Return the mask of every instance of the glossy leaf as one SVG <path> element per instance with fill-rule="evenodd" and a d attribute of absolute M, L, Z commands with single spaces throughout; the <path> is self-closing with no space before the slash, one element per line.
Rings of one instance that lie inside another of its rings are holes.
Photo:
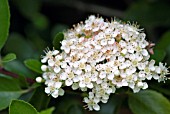
<path fill-rule="evenodd" d="M 41 74 L 42 73 L 41 68 L 41 62 L 35 59 L 28 59 L 24 61 L 24 64 L 30 69 L 36 72 Z"/>
<path fill-rule="evenodd" d="M 12 99 L 16 99 L 19 98 L 22 93 L 20 88 L 19 85 L 20 84 L 17 84 L 14 80 L 2 77 L 0 77 L 0 110 L 4 109 L 8 107 Z"/>
<path fill-rule="evenodd" d="M 5 63 L 4 66 L 5 69 L 14 73 L 18 74 L 20 76 L 29 77 L 34 78 L 35 77 L 35 73 L 34 75 L 33 72 L 30 71 L 22 62 L 17 59 L 18 60 L 16 60 L 9 62 Z"/>
<path fill-rule="evenodd" d="M 1 49 L 4 45 L 7 39 L 8 34 L 9 30 L 10 20 L 10 15 L 8 3 L 8 0 L 0 0 L 0 24 L 1 22 L 0 29 L 0 51 Z"/>
<path fill-rule="evenodd" d="M 129 99 L 128 101 L 130 108 L 134 114 L 169 114 L 170 110 L 170 103 L 167 98 L 166 98 L 161 94 L 155 91 L 151 90 L 147 90 L 134 94 L 129 94 Z"/>
<path fill-rule="evenodd" d="M 52 112 L 53 112 L 55 108 L 54 107 L 50 107 L 52 108 L 49 108 L 40 112 L 39 114 L 52 114 Z"/>
<path fill-rule="evenodd" d="M 14 53 L 10 53 L 8 54 L 4 57 L 2 58 L 2 62 L 9 62 L 15 59 L 16 59 L 16 55 Z"/>
<path fill-rule="evenodd" d="M 38 114 L 38 113 L 34 107 L 30 104 L 24 101 L 20 100 L 13 100 L 10 105 L 9 110 L 9 114 Z"/>
<path fill-rule="evenodd" d="M 64 34 L 61 32 L 60 32 L 57 34 L 56 35 L 53 41 L 53 45 L 55 49 L 60 50 L 61 44 L 60 42 L 64 39 Z"/>

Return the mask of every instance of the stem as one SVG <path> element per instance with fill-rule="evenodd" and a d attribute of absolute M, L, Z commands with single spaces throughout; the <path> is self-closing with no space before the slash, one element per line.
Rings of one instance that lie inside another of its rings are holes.
<path fill-rule="evenodd" d="M 7 75 L 14 78 L 19 78 L 19 75 L 15 73 L 8 71 L 5 69 L 1 67 L 0 68 L 0 73 L 6 75 Z M 34 82 L 36 81 L 30 78 L 26 78 L 26 81 L 30 84 L 36 83 Z"/>

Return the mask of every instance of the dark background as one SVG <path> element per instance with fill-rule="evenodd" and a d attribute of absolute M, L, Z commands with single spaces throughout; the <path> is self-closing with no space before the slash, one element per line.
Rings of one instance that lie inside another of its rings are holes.
<path fill-rule="evenodd" d="M 101 16 L 108 19 L 115 18 L 120 19 L 125 22 L 130 21 L 132 24 L 137 22 L 140 26 L 140 28 L 144 28 L 144 30 L 147 35 L 147 39 L 157 44 L 159 48 L 155 50 L 156 56 L 152 56 L 157 60 L 167 62 L 170 66 L 170 30 L 170 0 L 9 0 L 10 9 L 11 15 L 11 21 L 9 38 L 4 48 L 3 49 L 3 56 L 9 52 L 17 53 L 17 60 L 9 63 L 4 67 L 16 73 L 21 72 L 24 76 L 34 78 L 38 75 L 29 70 L 23 65 L 23 61 L 30 58 L 40 59 L 40 55 L 42 55 L 44 50 L 47 46 L 52 48 L 52 41 L 56 33 L 64 31 L 72 27 L 73 24 L 76 24 L 87 19 L 88 16 L 92 14 Z M 119 107 L 118 114 L 132 114 L 128 107 L 126 100 L 123 102 L 123 106 L 120 107 L 119 105 L 126 96 L 122 95 L 114 96 L 111 97 L 108 104 L 102 105 L 102 110 L 99 112 L 87 112 L 82 109 L 83 102 L 81 103 L 82 98 L 78 94 L 72 93 L 74 94 L 67 94 L 61 98 L 51 100 L 50 105 L 55 105 L 57 110 L 53 113 L 60 114 L 76 114 L 80 114 L 84 113 L 89 114 L 97 113 L 104 114 L 112 114 L 117 111 L 115 107 Z M 160 87 L 164 88 L 168 88 L 168 84 Z M 161 91 L 164 94 L 169 98 L 169 96 Z M 158 90 L 153 87 L 152 89 Z M 117 103 L 117 105 L 114 104 Z"/>

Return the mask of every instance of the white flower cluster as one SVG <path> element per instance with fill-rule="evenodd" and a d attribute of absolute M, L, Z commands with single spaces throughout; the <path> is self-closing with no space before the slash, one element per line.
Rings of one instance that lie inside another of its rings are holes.
<path fill-rule="evenodd" d="M 65 38 L 61 43 L 61 47 L 62 53 L 57 50 L 46 50 L 46 55 L 42 58 L 41 62 L 44 63 L 41 67 L 42 71 L 44 71 L 43 76 L 46 85 L 45 92 L 52 95 L 55 98 L 64 94 L 64 90 L 62 88 L 65 86 L 70 86 L 74 90 L 78 89 L 89 92 L 88 96 L 84 98 L 84 102 L 87 103 L 86 107 L 90 110 L 100 110 L 99 102 L 107 103 L 108 100 L 111 93 L 115 93 L 116 88 L 120 88 L 126 86 L 132 89 L 134 93 L 138 92 L 142 89 L 148 88 L 148 84 L 144 81 L 154 79 L 160 81 L 166 80 L 166 76 L 164 76 L 168 74 L 168 70 L 161 62 L 157 67 L 155 64 L 155 60 L 150 60 L 150 55 L 146 47 L 150 44 L 145 40 L 145 33 L 144 33 L 134 25 L 129 24 L 125 24 L 117 21 L 105 22 L 103 18 L 96 17 L 92 14 L 85 22 L 79 24 L 72 29 L 64 33 Z"/>

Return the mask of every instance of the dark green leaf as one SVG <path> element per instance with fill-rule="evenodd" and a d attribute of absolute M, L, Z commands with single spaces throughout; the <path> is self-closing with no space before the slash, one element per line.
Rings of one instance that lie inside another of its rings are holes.
<path fill-rule="evenodd" d="M 2 62 L 9 62 L 15 59 L 16 59 L 16 55 L 14 53 L 10 53 L 8 54 L 4 57 L 2 58 Z"/>
<path fill-rule="evenodd" d="M 149 59 L 154 59 L 155 60 L 157 64 L 163 60 L 165 58 L 166 54 L 165 50 L 158 49 L 154 49 L 154 54 L 150 56 L 152 57 Z"/>
<path fill-rule="evenodd" d="M 160 39 L 160 40 L 156 45 L 155 49 L 160 49 L 165 50 L 169 47 L 167 46 L 170 46 L 170 31 L 169 31 L 164 34 L 163 35 Z"/>
<path fill-rule="evenodd" d="M 26 67 L 22 62 L 18 60 L 15 60 L 4 64 L 4 68 L 9 71 L 13 72 L 19 75 L 20 76 L 29 77 L 34 78 L 35 76 L 35 74 L 34 74 L 27 68 Z"/>
<path fill-rule="evenodd" d="M 169 114 L 170 110 L 170 102 L 161 94 L 155 91 L 150 90 L 146 90 L 135 94 L 129 94 L 129 101 L 128 101 L 130 108 L 134 114 Z"/>
<path fill-rule="evenodd" d="M 41 86 L 37 88 L 34 93 L 32 97 L 29 102 L 31 103 L 29 104 L 31 104 L 39 111 L 46 109 L 50 100 L 51 97 L 47 95 L 44 91 L 44 87 Z"/>
<path fill-rule="evenodd" d="M 55 108 L 54 107 L 50 107 L 52 108 L 49 108 L 40 112 L 39 114 L 52 114 L 52 112 L 53 112 Z"/>
<path fill-rule="evenodd" d="M 8 3 L 8 0 L 0 0 L 0 24 L 1 22 L 0 29 L 0 51 L 1 49 L 4 45 L 7 39 L 9 29 L 10 21 L 10 15 Z"/>
<path fill-rule="evenodd" d="M 36 72 L 41 74 L 42 73 L 41 68 L 41 62 L 35 59 L 28 59 L 24 61 L 24 64 L 30 69 Z"/>
<path fill-rule="evenodd" d="M 25 76 L 19 75 L 18 78 L 15 78 L 16 82 L 18 83 L 21 88 L 28 88 L 28 83 Z"/>
<path fill-rule="evenodd" d="M 12 99 L 16 99 L 20 97 L 19 96 L 21 95 L 21 90 L 19 86 L 14 80 L 2 77 L 0 77 L 0 110 L 4 109 L 8 107 Z"/>
<path fill-rule="evenodd" d="M 170 96 L 170 92 L 169 88 L 161 87 L 157 85 L 159 84 L 153 84 L 155 85 L 150 85 L 151 88 L 162 93 L 163 94 Z"/>
<path fill-rule="evenodd" d="M 61 32 L 60 32 L 57 34 L 56 35 L 53 41 L 53 45 L 55 49 L 60 50 L 61 44 L 60 42 L 64 39 L 64 34 Z"/>
<path fill-rule="evenodd" d="M 28 103 L 24 101 L 20 100 L 13 100 L 11 103 L 10 107 L 9 108 L 9 114 L 38 114 L 38 113 L 34 107 Z"/>

